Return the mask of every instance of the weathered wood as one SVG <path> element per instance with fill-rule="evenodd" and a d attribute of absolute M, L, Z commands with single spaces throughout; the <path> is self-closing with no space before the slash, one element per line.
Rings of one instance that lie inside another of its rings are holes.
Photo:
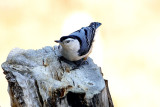
<path fill-rule="evenodd" d="M 8 81 L 8 90 L 11 100 L 11 106 L 14 107 L 113 107 L 113 105 L 108 88 L 108 83 L 107 85 L 102 76 L 100 68 L 95 64 L 93 63 L 92 59 L 88 58 L 86 63 L 77 69 L 73 69 L 75 65 L 73 64 L 68 64 L 58 59 L 61 55 L 57 46 L 53 48 L 49 46 L 39 50 L 25 50 L 17 48 L 12 50 L 9 54 L 6 61 L 2 64 L 2 68 L 6 77 Z"/>
<path fill-rule="evenodd" d="M 105 82 L 107 93 L 108 97 L 109 107 L 114 107 L 112 100 L 111 94 L 110 93 L 108 84 L 108 80 L 105 80 Z"/>

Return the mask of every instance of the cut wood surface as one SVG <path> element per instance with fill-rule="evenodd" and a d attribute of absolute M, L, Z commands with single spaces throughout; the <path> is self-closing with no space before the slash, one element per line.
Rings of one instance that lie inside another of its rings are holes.
<path fill-rule="evenodd" d="M 14 107 L 113 107 L 113 105 L 108 88 L 108 83 L 104 81 L 101 71 L 100 67 L 93 63 L 93 61 L 90 57 L 86 61 L 88 62 L 75 69 L 74 68 L 75 64 L 68 64 L 58 59 L 61 55 L 59 51 L 58 46 L 54 46 L 54 48 L 47 46 L 42 49 L 36 50 L 25 50 L 17 48 L 12 50 L 9 54 L 6 61 L 2 64 L 2 68 L 8 82 L 8 90 L 11 100 L 11 106 Z"/>

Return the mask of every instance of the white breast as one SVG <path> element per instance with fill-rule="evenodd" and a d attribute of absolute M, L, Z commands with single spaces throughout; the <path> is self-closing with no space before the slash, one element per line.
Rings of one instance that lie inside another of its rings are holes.
<path fill-rule="evenodd" d="M 88 56 L 91 52 L 92 48 L 91 46 L 91 48 L 87 54 L 82 56 L 80 56 L 78 55 L 78 51 L 80 48 L 80 44 L 78 40 L 75 40 L 71 42 L 66 44 L 65 43 L 61 44 L 62 48 L 61 47 L 61 52 L 62 56 L 71 61 L 76 61 Z"/>
<path fill-rule="evenodd" d="M 80 45 L 78 41 L 79 40 L 73 40 L 75 41 L 71 41 L 70 43 L 65 44 L 65 43 L 60 45 L 62 46 L 61 52 L 62 56 L 71 61 L 75 61 L 80 59 L 78 55 L 78 50 L 80 49 Z"/>

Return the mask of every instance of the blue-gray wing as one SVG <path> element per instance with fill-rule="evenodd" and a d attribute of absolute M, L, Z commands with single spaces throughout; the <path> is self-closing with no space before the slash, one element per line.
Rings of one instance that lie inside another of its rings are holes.
<path fill-rule="evenodd" d="M 96 29 L 102 24 L 98 22 L 92 22 L 89 26 L 85 27 L 83 27 L 80 29 L 70 34 L 69 36 L 71 36 L 78 39 L 80 43 L 81 46 L 79 51 L 78 51 L 80 56 L 84 55 L 88 53 L 92 45 L 92 43 L 94 39 Z"/>

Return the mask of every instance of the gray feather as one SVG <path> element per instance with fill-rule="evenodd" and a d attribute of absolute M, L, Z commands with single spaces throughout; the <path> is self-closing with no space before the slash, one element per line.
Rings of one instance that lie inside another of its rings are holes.
<path fill-rule="evenodd" d="M 81 45 L 80 50 L 78 51 L 80 56 L 84 55 L 88 53 L 92 45 L 92 44 L 95 34 L 96 29 L 102 24 L 98 22 L 92 22 L 89 26 L 85 27 L 83 27 L 80 29 L 70 34 L 69 36 L 78 38 L 79 41 Z"/>

